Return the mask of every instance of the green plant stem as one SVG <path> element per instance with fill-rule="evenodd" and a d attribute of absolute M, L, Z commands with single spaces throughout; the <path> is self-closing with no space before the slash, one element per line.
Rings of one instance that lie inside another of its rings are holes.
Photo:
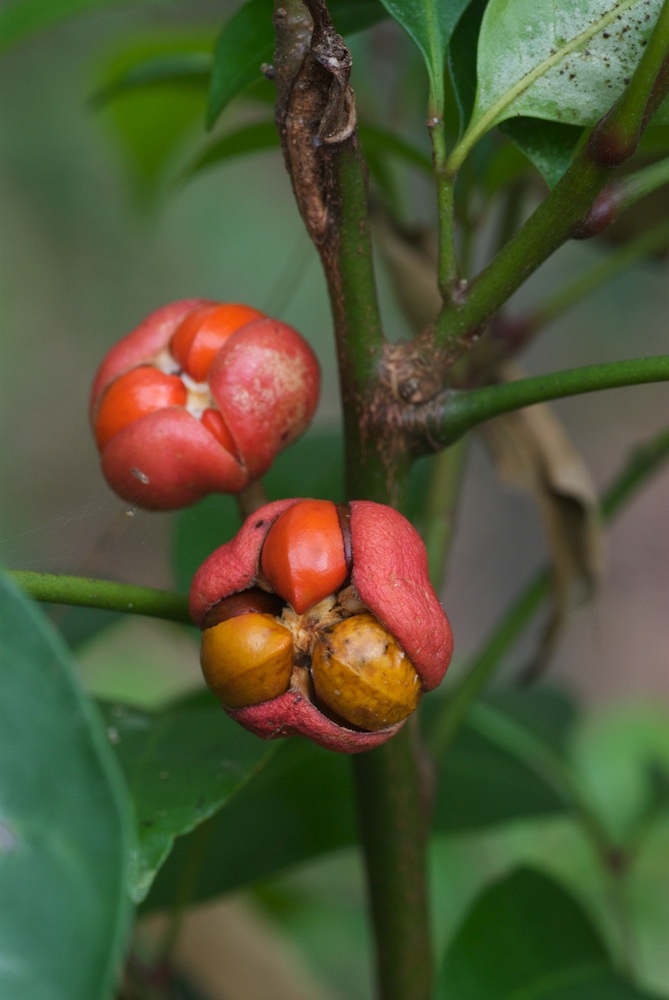
<path fill-rule="evenodd" d="M 412 718 L 392 741 L 380 748 L 353 758 L 358 816 L 369 887 L 371 912 L 377 944 L 379 998 L 383 1000 L 427 1000 L 432 994 L 432 945 L 427 917 L 428 905 L 425 871 L 426 861 L 427 813 L 423 785 L 418 764 L 421 754 L 415 722 Z"/>
<path fill-rule="evenodd" d="M 392 741 L 373 751 L 355 756 L 352 760 L 361 843 L 365 861 L 371 915 L 376 944 L 378 988 L 380 1000 L 429 1000 L 433 970 L 426 878 L 427 815 L 421 793 L 419 748 L 413 725 L 409 723 Z M 329 250 L 335 249 L 335 258 L 322 254 L 330 295 L 337 340 L 346 447 L 346 495 L 403 505 L 410 461 L 406 453 L 384 445 L 370 429 L 370 403 L 379 375 L 379 365 L 384 344 L 374 274 L 367 200 L 366 172 L 357 148 L 343 147 L 333 158 L 335 193 L 340 218 Z"/>
<path fill-rule="evenodd" d="M 610 281 L 636 261 L 662 248 L 669 243 L 669 221 L 663 220 L 657 225 L 645 231 L 633 240 L 618 248 L 582 271 L 575 279 L 547 297 L 538 308 L 522 321 L 527 326 L 528 334 L 543 328 L 604 284 Z"/>
<path fill-rule="evenodd" d="M 433 467 L 423 512 L 424 527 L 422 532 L 428 556 L 428 564 L 431 583 L 438 594 L 443 587 L 448 556 L 454 535 L 455 521 L 455 511 L 463 478 L 467 447 L 466 441 L 461 440 L 451 447 L 443 450 L 433 459 Z"/>
<path fill-rule="evenodd" d="M 664 0 L 652 33 L 630 80 L 611 110 L 597 125 L 591 138 L 591 144 L 598 154 L 611 163 L 621 163 L 636 150 L 643 131 L 666 95 L 669 84 L 669 0 Z"/>
<path fill-rule="evenodd" d="M 378 460 L 377 443 L 369 425 L 369 402 L 377 380 L 385 341 L 383 335 L 375 278 L 368 210 L 366 170 L 357 146 L 343 146 L 332 158 L 334 197 L 339 207 L 339 216 L 332 240 L 321 254 L 329 291 L 336 338 L 344 425 L 346 464 L 346 487 L 349 496 L 362 496 L 364 492 L 374 499 L 387 493 L 387 474 Z"/>
<path fill-rule="evenodd" d="M 263 485 L 262 481 L 259 479 L 251 482 L 241 491 L 234 496 L 236 500 L 241 519 L 244 520 L 262 506 L 268 503 L 268 498 Z"/>
<path fill-rule="evenodd" d="M 405 439 L 379 426 L 376 402 L 385 347 L 374 275 L 367 197 L 367 171 L 358 143 L 346 79 L 341 74 L 331 90 L 327 66 L 342 68 L 348 55 L 334 33 L 324 4 L 304 0 L 313 20 L 312 46 L 318 45 L 317 59 L 311 52 L 300 6 L 295 0 L 275 0 L 275 75 L 277 86 L 276 114 L 284 155 L 300 211 L 321 259 L 329 293 L 335 330 L 344 421 L 347 497 L 403 504 L 411 459 Z M 376 945 L 380 1000 L 430 1000 L 433 970 L 426 882 L 426 810 L 421 795 L 421 761 L 411 722 L 388 744 L 353 758 L 360 837 L 366 863 L 370 908 Z M 335 111 L 342 119 L 335 135 L 322 133 L 332 119 L 332 94 L 338 95 Z M 333 45 L 331 62 L 327 62 L 329 45 Z"/>
<path fill-rule="evenodd" d="M 429 115 L 428 124 L 432 145 L 434 172 L 437 196 L 438 246 L 438 283 L 443 302 L 449 302 L 458 278 L 458 266 L 455 243 L 454 190 L 454 179 L 445 168 L 447 153 L 443 117 L 435 113 Z"/>
<path fill-rule="evenodd" d="M 419 748 L 410 723 L 388 744 L 352 759 L 361 842 L 365 861 L 371 916 L 375 934 L 379 998 L 383 1000 L 428 1000 L 432 985 L 432 958 L 426 878 L 427 815 L 421 793 Z M 345 431 L 347 496 L 403 505 L 411 458 L 403 451 L 385 447 L 372 432 L 369 424 L 371 395 L 376 385 L 383 342 L 373 270 L 364 168 L 354 150 L 343 148 L 333 161 L 341 216 L 336 239 L 336 261 L 324 260 L 337 336 Z"/>
<path fill-rule="evenodd" d="M 669 355 L 659 355 L 653 357 L 604 363 L 542 375 L 478 389 L 449 392 L 439 403 L 430 403 L 423 409 L 407 413 L 407 422 L 414 428 L 422 424 L 430 442 L 448 445 L 479 424 L 498 415 L 542 402 L 589 392 L 669 380 Z"/>
<path fill-rule="evenodd" d="M 550 592 L 550 570 L 541 569 L 513 602 L 475 658 L 466 669 L 430 733 L 428 743 L 433 754 L 439 758 L 447 751 L 474 703 L 488 684 L 505 654 L 518 639 L 531 619 L 538 611 Z M 601 513 L 604 523 L 610 523 L 626 504 L 647 482 L 669 457 L 669 429 L 667 429 L 634 451 L 620 472 L 606 490 L 601 501 Z"/>
<path fill-rule="evenodd" d="M 534 212 L 463 293 L 458 301 L 445 307 L 436 321 L 436 341 L 438 345 L 449 348 L 468 343 L 475 335 L 525 281 L 557 249 L 572 236 L 578 224 L 587 214 L 610 174 L 610 170 L 595 163 L 583 148 L 561 179 Z"/>
<path fill-rule="evenodd" d="M 82 577 L 15 570 L 7 572 L 15 583 L 32 598 L 41 602 L 79 606 L 149 616 L 181 623 L 192 624 L 188 609 L 188 600 L 184 596 L 157 589 L 124 584 L 111 581 Z"/>
<path fill-rule="evenodd" d="M 643 198 L 669 183 L 669 156 L 655 163 L 649 165 L 615 182 L 615 199 L 617 211 L 620 212 L 630 207 Z"/>

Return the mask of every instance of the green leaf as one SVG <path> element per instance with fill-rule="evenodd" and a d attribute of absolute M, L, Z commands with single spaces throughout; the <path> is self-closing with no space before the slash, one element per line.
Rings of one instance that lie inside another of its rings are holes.
<path fill-rule="evenodd" d="M 658 703 L 651 705 L 623 704 L 599 713 L 580 731 L 573 752 L 575 767 L 593 805 L 606 823 L 614 841 L 623 844 L 634 844 L 636 837 L 660 803 L 663 786 L 660 776 L 669 774 L 669 713 L 664 705 Z"/>
<path fill-rule="evenodd" d="M 563 794 L 545 775 L 536 751 L 537 747 L 561 755 L 574 720 L 574 707 L 556 692 L 538 690 L 531 692 L 507 692 L 485 700 L 475 707 L 443 761 L 438 762 L 438 782 L 433 814 L 435 830 L 454 831 L 489 826 L 512 819 L 545 815 L 565 811 L 569 804 Z M 435 723 L 441 699 L 426 700 L 429 722 Z"/>
<path fill-rule="evenodd" d="M 431 156 L 427 153 L 386 129 L 360 122 L 359 129 L 359 134 L 366 156 L 371 151 L 372 155 L 387 156 L 394 156 L 412 166 L 416 167 L 422 172 L 431 176 L 433 170 Z"/>
<path fill-rule="evenodd" d="M 209 145 L 193 162 L 184 172 L 184 177 L 191 177 L 232 158 L 266 150 L 278 147 L 279 140 L 275 123 L 271 121 L 257 122 L 231 130 Z"/>
<path fill-rule="evenodd" d="M 206 51 L 192 51 L 142 59 L 121 72 L 92 95 L 91 101 L 94 106 L 100 107 L 127 91 L 165 84 L 170 85 L 192 86 L 201 90 L 205 89 L 211 73 L 211 54 Z"/>
<path fill-rule="evenodd" d="M 0 815 L 0 995 L 9 998 L 88 1000 L 108 1000 L 125 940 L 129 911 L 125 875 L 130 829 L 127 795 L 98 715 L 80 690 L 68 652 L 42 613 L 2 578 L 0 582 L 0 659 L 3 677 L 0 704 L 0 772 L 2 779 Z"/>
<path fill-rule="evenodd" d="M 523 117 L 509 119 L 501 124 L 500 129 L 528 158 L 541 173 L 549 187 L 553 187 L 566 171 L 570 164 L 577 147 L 583 135 L 583 129 L 578 126 Z"/>
<path fill-rule="evenodd" d="M 272 62 L 274 49 L 273 0 L 249 0 L 228 21 L 221 32 L 216 45 L 206 121 L 207 128 L 211 128 L 230 101 L 257 81 L 261 75 L 261 66 Z M 386 16 L 378 0 L 334 0 L 330 5 L 330 12 L 336 28 L 342 34 L 354 33 L 369 27 Z"/>
<path fill-rule="evenodd" d="M 173 901 L 178 892 L 185 865 L 191 872 L 190 901 L 203 900 L 266 878 L 296 864 L 354 842 L 356 837 L 356 825 L 352 804 L 350 763 L 346 756 L 324 750 L 301 738 L 282 741 L 277 751 L 251 782 L 244 786 L 222 811 L 206 823 L 193 835 L 178 840 L 168 861 L 159 873 L 145 905 L 150 909 L 161 908 Z M 197 856 L 197 868 L 192 862 Z"/>
<path fill-rule="evenodd" d="M 583 910 L 558 884 L 536 871 L 521 868 L 487 889 L 474 905 L 447 951 L 437 996 L 462 1000 L 583 1000 L 650 1000 L 650 995 L 634 988 L 617 975 L 603 943 Z"/>
<path fill-rule="evenodd" d="M 328 7 L 336 30 L 343 35 L 353 35 L 372 26 L 388 17 L 388 13 L 382 5 L 382 0 L 330 0 Z"/>
<path fill-rule="evenodd" d="M 111 5 L 112 0 L 50 0 L 46 3 L 42 0 L 14 0 L 13 3 L 6 4 L 0 12 L 0 53 L 60 21 L 76 15 Z"/>
<path fill-rule="evenodd" d="M 125 42 L 110 55 L 93 98 L 102 116 L 115 134 L 129 167 L 138 197 L 146 200 L 156 193 L 191 136 L 195 134 L 201 122 L 205 105 L 211 42 L 208 37 L 179 34 L 151 36 Z"/>
<path fill-rule="evenodd" d="M 388 13 L 401 25 L 409 36 L 417 45 L 424 59 L 430 81 L 430 89 L 436 112 L 443 113 L 444 93 L 444 69 L 449 43 L 455 27 L 470 0 L 452 0 L 448 3 L 444 3 L 439 0 L 381 0 Z"/>
<path fill-rule="evenodd" d="M 259 78 L 262 65 L 271 63 L 273 56 L 274 34 L 272 20 L 273 0 L 250 0 L 245 5 L 238 9 L 225 25 L 216 44 L 206 118 L 207 128 L 211 128 L 230 101 Z"/>
<path fill-rule="evenodd" d="M 614 103 L 632 74 L 654 25 L 661 0 L 570 0 L 556 5 L 552 0 L 491 0 L 483 16 L 478 49 L 478 86 L 475 105 L 468 131 L 480 135 L 503 120 L 520 114 L 581 126 L 593 125 Z"/>
<path fill-rule="evenodd" d="M 231 721 L 211 695 L 204 694 L 181 702 L 162 711 L 148 712 L 122 705 L 108 705 L 104 707 L 110 738 L 118 756 L 134 803 L 137 826 L 137 845 L 131 860 L 129 878 L 132 897 L 137 903 L 145 897 L 157 872 L 169 854 L 175 838 L 194 829 L 223 807 L 270 757 L 276 748 L 267 745 Z"/>
<path fill-rule="evenodd" d="M 390 15 L 401 25 L 417 46 L 423 57 L 429 76 L 432 99 L 437 109 L 443 109 L 444 87 L 444 68 L 449 41 L 458 21 L 470 0 L 451 0 L 447 4 L 441 0 L 381 0 Z"/>
<path fill-rule="evenodd" d="M 177 839 L 171 854 L 157 876 L 144 906 L 156 909 L 170 904 L 177 894 L 184 866 L 192 867 L 192 857 L 199 859 L 188 899 L 203 900 L 274 875 L 290 867 L 356 842 L 357 830 L 353 809 L 349 758 L 329 752 L 300 739 L 283 740 L 277 751 L 220 811 L 189 836 Z M 564 810 L 564 802 L 534 775 L 532 769 L 514 760 L 490 740 L 465 725 L 441 771 L 435 813 L 435 827 L 441 831 L 465 831 L 514 818 L 543 815 Z M 558 696 L 532 699 L 520 705 L 515 697 L 508 699 L 507 712 L 518 720 L 535 712 L 537 726 L 542 718 L 557 741 L 566 733 L 572 710 Z"/>
<path fill-rule="evenodd" d="M 470 119 L 473 111 L 476 95 L 477 69 L 476 71 L 478 39 L 482 20 L 488 0 L 471 0 L 458 22 L 453 32 L 448 50 L 448 65 L 455 99 L 460 117 L 460 127 L 462 132 Z"/>

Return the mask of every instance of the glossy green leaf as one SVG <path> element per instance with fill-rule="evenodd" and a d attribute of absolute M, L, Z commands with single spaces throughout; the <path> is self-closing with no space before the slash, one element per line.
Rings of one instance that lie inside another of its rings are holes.
<path fill-rule="evenodd" d="M 302 739 L 290 739 L 282 742 L 268 763 L 230 802 L 225 809 L 189 837 L 178 840 L 170 857 L 158 876 L 145 905 L 152 910 L 169 904 L 177 893 L 184 865 L 192 871 L 191 900 L 203 900 L 252 883 L 282 871 L 289 867 L 354 842 L 356 837 L 356 824 L 353 810 L 350 763 L 346 756 L 324 750 Z M 197 856 L 196 869 L 191 859 Z"/>
<path fill-rule="evenodd" d="M 262 64 L 270 64 L 273 56 L 274 34 L 272 22 L 273 0 L 251 0 L 239 8 L 224 26 L 216 44 L 206 118 L 207 127 L 211 128 L 230 101 L 259 78 Z"/>
<path fill-rule="evenodd" d="M 201 126 L 206 98 L 211 46 L 211 40 L 206 36 L 152 34 L 147 37 L 124 42 L 109 56 L 93 98 L 101 116 L 109 125 L 114 134 L 128 166 L 135 189 L 140 199 L 148 199 L 155 194 L 174 168 L 188 142 Z"/>
<path fill-rule="evenodd" d="M 462 1000 L 588 1000 L 651 1000 L 650 995 L 637 989 L 617 975 L 606 949 L 588 917 L 577 903 L 561 886 L 537 871 L 523 867 L 487 889 L 474 905 L 447 951 L 437 996 Z"/>
<path fill-rule="evenodd" d="M 431 176 L 433 171 L 431 155 L 386 129 L 361 122 L 359 126 L 359 133 L 362 145 L 367 156 L 370 152 L 374 155 L 395 157 Z"/>
<path fill-rule="evenodd" d="M 583 134 L 583 129 L 577 126 L 561 123 L 523 117 L 517 117 L 501 123 L 500 128 L 527 157 L 541 173 L 549 187 L 553 187 L 568 168 Z"/>
<path fill-rule="evenodd" d="M 207 113 L 207 127 L 211 128 L 230 101 L 260 78 L 262 64 L 272 64 L 274 47 L 273 0 L 248 0 L 229 20 L 224 27 L 216 45 Z M 333 0 L 329 6 L 334 25 L 341 34 L 348 34 L 362 30 L 381 20 L 386 15 L 378 0 Z"/>
<path fill-rule="evenodd" d="M 213 697 L 206 694 L 176 704 L 161 711 L 150 712 L 123 705 L 104 706 L 109 735 L 124 773 L 134 804 L 137 827 L 136 847 L 132 856 L 129 873 L 130 890 L 135 901 L 141 901 L 147 893 L 157 872 L 169 854 L 175 838 L 193 830 L 225 805 L 271 756 L 275 748 L 264 743 L 231 721 Z"/>
<path fill-rule="evenodd" d="M 42 0 L 11 0 L 0 9 L 0 52 L 13 46 L 57 23 L 73 16 L 111 5 L 112 0 Z"/>
<path fill-rule="evenodd" d="M 469 130 L 481 134 L 500 122 L 513 116 L 526 115 L 581 126 L 592 125 L 608 110 L 624 88 L 638 61 L 657 17 L 661 0 L 569 0 L 558 5 L 551 0 L 491 0 L 483 16 L 478 49 L 478 90 Z M 666 111 L 659 113 L 658 121 L 666 119 Z"/>
<path fill-rule="evenodd" d="M 185 177 L 193 176 L 230 159 L 278 147 L 279 140 L 275 122 L 273 120 L 264 122 L 256 122 L 233 129 L 223 135 L 205 149 L 184 172 Z"/>
<path fill-rule="evenodd" d="M 192 856 L 198 856 L 198 869 L 192 885 L 192 900 L 206 899 L 276 874 L 288 868 L 338 848 L 355 844 L 357 836 L 352 800 L 350 761 L 346 756 L 325 751 L 301 739 L 284 740 L 277 751 L 249 782 L 215 815 L 190 836 L 177 839 L 169 858 L 158 874 L 145 905 L 151 909 L 168 905 L 177 892 L 182 868 Z M 536 816 L 563 811 L 566 804 L 528 766 L 469 725 L 464 727 L 440 773 L 434 818 L 437 831 L 459 832 L 493 825 L 511 818 Z M 515 695 L 506 699 L 506 715 L 518 721 L 535 711 L 537 725 L 543 716 L 557 741 L 566 733 L 572 712 L 557 696 L 520 705 Z"/>
<path fill-rule="evenodd" d="M 69 654 L 43 614 L 2 578 L 0 582 L 0 661 L 2 665 L 2 695 L 0 699 L 0 773 L 2 777 L 0 807 L 0 997 L 35 1000 L 108 1000 L 121 955 L 130 911 L 125 876 L 130 841 L 129 802 L 100 718 L 79 688 Z"/>
<path fill-rule="evenodd" d="M 417 46 L 423 57 L 428 72 L 433 99 L 440 107 L 443 103 L 444 79 L 444 70 L 449 42 L 460 17 L 470 0 L 451 0 L 447 4 L 441 0 L 381 0 L 390 15 L 401 25 Z"/>
<path fill-rule="evenodd" d="M 438 762 L 438 788 L 433 811 L 435 830 L 453 831 L 487 826 L 507 820 L 562 812 L 569 808 L 569 801 L 544 773 L 536 754 L 537 742 L 548 751 L 561 756 L 574 720 L 574 710 L 570 703 L 556 692 L 538 691 L 501 694 L 487 699 L 474 708 L 443 762 Z M 426 702 L 429 723 L 436 724 L 440 705 L 439 700 Z"/>
<path fill-rule="evenodd" d="M 204 90 L 208 84 L 211 71 L 212 57 L 208 51 L 192 51 L 153 57 L 141 60 L 125 69 L 114 78 L 102 86 L 91 98 L 93 105 L 100 107 L 127 91 L 164 85 L 192 86 Z"/>
<path fill-rule="evenodd" d="M 478 39 L 483 15 L 489 0 L 471 0 L 458 22 L 453 32 L 448 50 L 448 66 L 455 100 L 460 116 L 460 130 L 464 130 L 472 115 L 476 96 Z"/>

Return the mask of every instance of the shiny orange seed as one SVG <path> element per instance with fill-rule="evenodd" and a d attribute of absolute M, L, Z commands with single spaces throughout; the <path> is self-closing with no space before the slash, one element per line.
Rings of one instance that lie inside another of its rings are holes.
<path fill-rule="evenodd" d="M 202 631 L 201 664 L 206 683 L 226 708 L 236 709 L 269 701 L 288 690 L 293 666 L 293 642 L 291 632 L 268 614 L 250 613 L 228 619 Z"/>
<path fill-rule="evenodd" d="M 279 516 L 268 532 L 261 553 L 261 569 L 273 590 L 291 604 L 297 613 L 302 613 L 337 590 L 345 581 L 348 575 L 343 538 L 336 506 L 330 501 L 306 499 L 298 501 Z"/>
<path fill-rule="evenodd" d="M 312 658 L 312 676 L 316 693 L 322 703 L 351 724 L 367 731 L 375 731 L 401 721 L 414 711 L 420 701 L 421 683 L 414 666 L 391 634 L 368 612 L 344 620 L 320 633 Z"/>
<path fill-rule="evenodd" d="M 97 413 L 95 430 L 98 445 L 100 450 L 122 429 L 151 412 L 173 406 L 185 406 L 187 399 L 187 390 L 179 376 L 167 374 L 150 365 L 141 365 L 118 376 L 105 390 Z"/>
<path fill-rule="evenodd" d="M 204 305 L 195 309 L 184 318 L 173 334 L 170 346 L 172 354 L 183 370 L 197 383 L 205 382 L 210 367 L 217 353 L 231 335 L 246 324 L 265 317 L 264 313 L 242 304 Z"/>

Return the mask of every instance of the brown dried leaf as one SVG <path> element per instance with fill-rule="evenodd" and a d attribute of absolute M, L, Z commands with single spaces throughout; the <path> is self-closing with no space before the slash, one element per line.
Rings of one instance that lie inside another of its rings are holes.
<path fill-rule="evenodd" d="M 528 493 L 536 504 L 543 523 L 552 562 L 552 606 L 537 651 L 524 675 L 525 680 L 533 679 L 543 672 L 556 647 L 569 612 L 592 596 L 603 571 L 603 545 L 596 493 L 587 467 L 549 406 L 540 404 L 498 417 L 482 425 L 481 432 L 502 480 L 510 486 Z M 517 371 L 508 367 L 504 370 L 506 380 L 519 375 Z"/>

